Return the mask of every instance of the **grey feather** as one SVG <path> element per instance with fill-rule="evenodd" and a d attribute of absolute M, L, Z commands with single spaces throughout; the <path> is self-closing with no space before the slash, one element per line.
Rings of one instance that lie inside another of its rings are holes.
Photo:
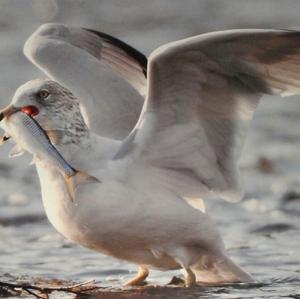
<path fill-rule="evenodd" d="M 280 30 L 250 30 L 233 30 L 206 34 L 167 44 L 156 50 L 150 56 L 148 68 L 148 77 L 149 92 L 143 109 L 144 113 L 136 127 L 139 131 L 131 142 L 136 144 L 128 154 L 136 157 L 134 163 L 144 165 L 145 172 L 151 166 L 158 169 L 152 173 L 160 173 L 159 180 L 169 188 L 184 197 L 208 197 L 217 195 L 230 200 L 235 200 L 241 196 L 237 163 L 248 127 L 260 98 L 265 94 L 274 94 L 287 95 L 300 93 L 300 33 Z M 127 141 L 126 148 L 130 148 Z"/>

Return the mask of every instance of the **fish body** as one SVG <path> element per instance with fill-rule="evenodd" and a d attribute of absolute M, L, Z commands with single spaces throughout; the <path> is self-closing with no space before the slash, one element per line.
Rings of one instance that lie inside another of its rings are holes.
<path fill-rule="evenodd" d="M 2 127 L 14 140 L 17 144 L 19 151 L 25 150 L 34 156 L 33 161 L 42 160 L 50 162 L 54 167 L 58 168 L 65 178 L 67 189 L 71 199 L 74 200 L 76 187 L 81 183 L 98 182 L 100 181 L 98 179 L 75 169 L 65 160 L 52 143 L 47 134 L 35 119 L 29 115 L 20 111 L 9 116 L 9 117 L 5 122 L 1 122 Z"/>
<path fill-rule="evenodd" d="M 41 152 L 53 161 L 57 166 L 66 176 L 70 177 L 76 175 L 76 170 L 71 166 L 68 163 L 57 150 L 51 142 L 48 136 L 35 119 L 25 113 L 19 112 L 22 123 L 23 126 L 30 131 L 32 135 L 38 142 L 41 148 Z"/>

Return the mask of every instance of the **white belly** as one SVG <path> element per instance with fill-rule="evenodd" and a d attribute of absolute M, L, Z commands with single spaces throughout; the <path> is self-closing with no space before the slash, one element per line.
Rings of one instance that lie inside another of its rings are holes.
<path fill-rule="evenodd" d="M 195 245 L 199 239 L 205 243 L 206 235 L 201 236 L 201 230 L 208 230 L 202 225 L 209 227 L 208 238 L 215 234 L 214 225 L 207 216 L 187 205 L 178 203 L 172 207 L 172 203 L 165 196 L 162 201 L 160 198 L 144 197 L 132 190 L 112 182 L 104 183 L 98 186 L 84 185 L 77 191 L 75 202 L 71 202 L 66 189 L 64 179 L 59 173 L 37 166 L 41 182 L 43 202 L 48 218 L 55 228 L 63 235 L 74 242 L 108 255 L 140 264 L 145 264 L 151 267 L 163 269 L 174 269 L 180 267 L 170 253 L 174 249 L 191 244 Z M 186 227 L 190 227 L 190 231 L 186 232 Z M 202 223 L 201 216 L 205 218 Z"/>
<path fill-rule="evenodd" d="M 127 260 L 139 264 L 146 264 L 160 269 L 163 263 L 166 267 L 161 268 L 177 268 L 177 263 L 169 257 L 163 255 L 159 258 L 154 255 L 147 241 L 140 238 L 134 232 L 134 226 L 136 226 L 135 209 L 132 207 L 126 207 L 130 215 L 126 214 L 126 220 L 123 216 L 122 207 L 117 207 L 112 203 L 111 209 L 106 205 L 101 209 L 97 210 L 92 208 L 92 203 L 84 202 L 82 200 L 71 202 L 66 189 L 64 180 L 60 173 L 54 170 L 50 171 L 41 166 L 37 165 L 37 167 L 41 182 L 43 203 L 48 219 L 58 232 L 72 241 L 86 247 L 117 258 Z M 127 225 L 127 230 L 119 231 Z"/>

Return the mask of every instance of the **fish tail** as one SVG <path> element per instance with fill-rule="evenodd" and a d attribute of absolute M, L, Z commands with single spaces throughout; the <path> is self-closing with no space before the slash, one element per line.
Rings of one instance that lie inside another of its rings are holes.
<path fill-rule="evenodd" d="M 79 185 L 83 184 L 87 184 L 91 183 L 100 182 L 96 177 L 89 175 L 89 174 L 82 171 L 76 171 L 74 175 L 72 176 L 65 176 L 65 180 L 68 193 L 72 202 L 75 198 L 76 189 L 77 189 Z"/>

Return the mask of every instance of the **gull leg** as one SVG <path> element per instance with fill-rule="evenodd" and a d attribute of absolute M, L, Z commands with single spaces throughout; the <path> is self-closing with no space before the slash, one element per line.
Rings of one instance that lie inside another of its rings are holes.
<path fill-rule="evenodd" d="M 144 280 L 148 277 L 149 273 L 149 269 L 145 266 L 140 264 L 138 274 L 132 279 L 128 281 L 125 285 L 126 286 L 139 286 L 143 285 Z"/>
<path fill-rule="evenodd" d="M 184 268 L 185 285 L 185 287 L 191 287 L 196 285 L 196 277 L 192 270 L 189 268 Z"/>

